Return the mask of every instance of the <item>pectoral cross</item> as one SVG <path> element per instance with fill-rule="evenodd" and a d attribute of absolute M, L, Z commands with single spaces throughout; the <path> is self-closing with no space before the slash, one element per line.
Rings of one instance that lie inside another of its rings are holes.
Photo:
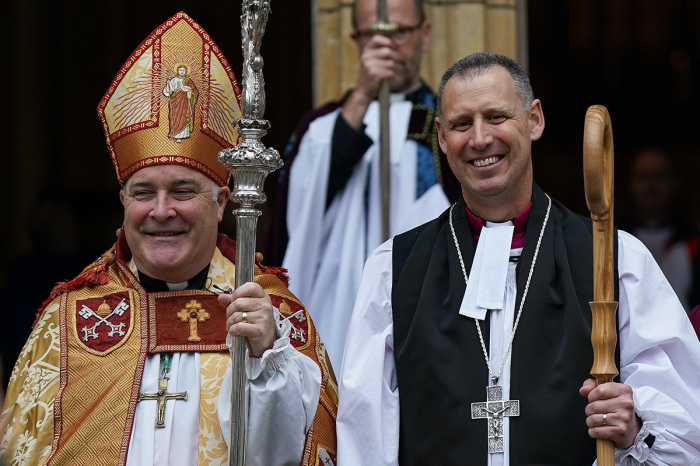
<path fill-rule="evenodd" d="M 488 449 L 489 453 L 500 453 L 504 451 L 504 441 L 503 424 L 504 416 L 519 416 L 520 412 L 519 401 L 503 401 L 502 386 L 491 386 L 487 388 L 487 402 L 472 403 L 471 407 L 472 415 L 472 419 L 479 419 L 486 418 L 488 421 Z"/>
<path fill-rule="evenodd" d="M 157 417 L 155 427 L 161 428 L 165 427 L 164 418 L 166 403 L 169 400 L 187 400 L 187 392 L 173 393 L 168 393 L 167 388 L 169 377 L 163 376 L 159 378 L 159 389 L 157 393 L 140 393 L 138 401 L 147 400 L 157 400 Z"/>
<path fill-rule="evenodd" d="M 185 308 L 180 310 L 177 314 L 177 317 L 183 322 L 189 322 L 190 332 L 188 339 L 191 342 L 197 342 L 202 341 L 197 332 L 197 323 L 206 321 L 210 318 L 210 314 L 200 306 L 202 305 L 195 300 L 193 298 L 189 303 L 185 305 Z"/>

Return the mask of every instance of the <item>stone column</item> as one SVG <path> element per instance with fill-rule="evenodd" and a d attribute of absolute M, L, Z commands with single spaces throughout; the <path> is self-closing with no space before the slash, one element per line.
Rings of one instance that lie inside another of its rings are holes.
<path fill-rule="evenodd" d="M 504 54 L 517 59 L 527 68 L 526 0 L 424 0 L 427 18 L 432 22 L 432 42 L 430 52 L 424 57 L 421 69 L 422 76 L 435 91 L 442 75 L 451 64 L 470 53 L 488 51 Z M 317 0 L 312 10 L 314 29 L 313 37 L 314 57 L 314 106 L 338 98 L 354 85 L 358 63 L 358 51 L 349 36 L 352 28 L 352 0 Z"/>

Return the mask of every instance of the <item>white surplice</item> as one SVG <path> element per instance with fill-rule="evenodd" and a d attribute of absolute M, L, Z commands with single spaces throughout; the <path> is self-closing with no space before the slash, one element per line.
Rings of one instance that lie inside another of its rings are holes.
<path fill-rule="evenodd" d="M 257 359 L 246 354 L 246 372 L 248 379 L 248 424 L 245 462 L 246 466 L 264 466 L 298 464 L 302 456 L 306 433 L 311 425 L 318 405 L 321 380 L 320 370 L 314 361 L 291 346 L 289 338 L 291 323 L 281 320 L 279 312 L 275 308 L 275 317 L 278 323 L 282 321 L 280 335 L 274 346 Z M 198 465 L 200 410 L 200 353 L 187 353 L 175 352 L 172 357 L 169 374 L 168 393 L 187 392 L 187 400 L 169 400 L 165 408 L 165 428 L 155 428 L 156 416 L 156 402 L 142 401 L 137 404 L 126 466 Z M 217 405 L 219 423 L 227 444 L 230 436 L 231 390 L 231 368 L 230 363 L 220 389 Z M 157 393 L 161 366 L 159 354 L 151 354 L 146 360 L 140 393 Z M 232 341 L 229 335 L 228 344 Z"/>
<path fill-rule="evenodd" d="M 618 260 L 620 300 L 618 312 L 621 367 L 620 380 L 634 389 L 635 411 L 643 421 L 642 428 L 630 449 L 615 449 L 616 465 L 700 465 L 700 343 L 681 304 L 651 255 L 639 240 L 620 230 Z M 350 325 L 340 380 L 337 425 L 339 466 L 398 465 L 399 425 L 399 392 L 395 370 L 391 294 L 392 272 L 392 241 L 389 240 L 374 251 L 367 261 Z M 511 334 L 515 307 L 515 265 L 509 268 L 503 309 L 491 313 L 489 352 L 492 367 L 498 368 Z M 508 465 L 508 418 L 504 418 L 505 454 L 488 454 L 489 466 Z M 503 398 L 509 400 L 510 380 L 510 356 L 506 361 L 499 384 L 503 385 Z M 650 450 L 643 440 L 649 433 L 657 437 Z"/>
<path fill-rule="evenodd" d="M 374 142 L 356 166 L 344 189 L 336 195 L 326 211 L 326 198 L 333 130 L 341 109 L 317 119 L 311 124 L 300 145 L 299 152 L 290 171 L 287 222 L 289 240 L 283 263 L 291 278 L 289 288 L 306 306 L 325 345 L 333 366 L 340 367 L 346 334 L 365 260 L 371 251 L 381 244 L 381 198 L 378 144 L 378 103 L 373 101 L 365 117 L 366 133 Z M 391 135 L 390 139 L 391 157 L 391 237 L 433 219 L 450 205 L 439 183 L 435 185 L 416 200 L 417 156 L 416 142 L 406 139 L 412 104 L 407 101 L 393 103 L 390 108 Z"/>

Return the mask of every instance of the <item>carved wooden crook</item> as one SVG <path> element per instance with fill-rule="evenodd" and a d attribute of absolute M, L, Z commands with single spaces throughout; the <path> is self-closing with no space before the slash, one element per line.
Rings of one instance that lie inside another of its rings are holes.
<path fill-rule="evenodd" d="M 608 111 L 604 106 L 595 105 L 588 108 L 585 119 L 583 152 L 584 158 L 584 183 L 587 204 L 593 220 L 593 233 L 594 301 L 590 302 L 593 317 L 591 341 L 593 346 L 594 358 L 591 374 L 599 384 L 609 382 L 618 374 L 614 356 L 617 337 L 615 315 L 618 303 L 614 299 L 613 218 L 614 164 L 612 128 Z M 614 466 L 614 443 L 608 439 L 596 439 L 598 466 Z"/>

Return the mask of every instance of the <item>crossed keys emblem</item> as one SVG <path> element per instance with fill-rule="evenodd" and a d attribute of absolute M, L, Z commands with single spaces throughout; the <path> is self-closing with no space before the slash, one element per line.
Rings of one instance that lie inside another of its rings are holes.
<path fill-rule="evenodd" d="M 302 344 L 306 342 L 306 332 L 302 329 L 297 327 L 292 324 L 291 327 L 291 331 L 289 337 L 296 340 L 300 341 Z M 283 326 L 283 322 L 289 321 L 291 325 L 291 318 L 296 318 L 299 323 L 304 322 L 306 319 L 303 308 L 302 309 L 281 320 L 278 325 L 281 330 Z M 292 312 L 289 305 L 285 302 L 283 300 L 280 306 L 280 311 L 284 313 Z"/>
<path fill-rule="evenodd" d="M 87 342 L 91 339 L 98 339 L 99 335 L 97 331 L 100 326 L 105 325 L 110 329 L 107 333 L 108 337 L 113 337 L 114 335 L 125 336 L 125 323 L 114 324 L 109 320 L 112 316 L 116 315 L 120 317 L 129 309 L 129 305 L 124 297 L 118 305 L 109 313 L 109 306 L 105 301 L 99 306 L 97 313 L 83 304 L 78 314 L 86 321 L 93 317 L 98 320 L 90 327 L 86 326 L 81 329 L 83 334 L 82 341 Z M 106 309 L 108 312 L 104 312 Z"/>

